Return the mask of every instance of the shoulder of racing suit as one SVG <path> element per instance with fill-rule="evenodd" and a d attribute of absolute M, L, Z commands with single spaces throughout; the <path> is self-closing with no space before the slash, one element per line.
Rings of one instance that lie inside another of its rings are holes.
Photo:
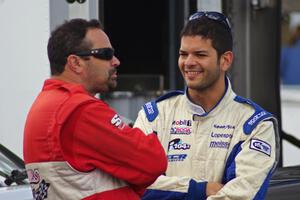
<path fill-rule="evenodd" d="M 274 118 L 272 114 L 266 111 L 261 107 L 252 101 L 243 97 L 239 96 L 236 96 L 234 99 L 236 102 L 250 105 L 255 111 L 250 117 L 244 124 L 243 126 L 243 130 L 246 135 L 250 135 L 251 133 L 260 122 L 269 119 Z"/>
<path fill-rule="evenodd" d="M 167 93 L 159 97 L 155 100 L 148 102 L 145 104 L 143 106 L 144 111 L 149 122 L 151 122 L 158 116 L 159 112 L 157 107 L 157 103 L 165 100 L 175 96 L 182 95 L 184 94 L 184 92 L 179 90 L 175 90 Z"/>
<path fill-rule="evenodd" d="M 75 109 L 84 104 L 90 103 L 93 102 L 98 102 L 98 100 L 91 96 L 84 94 L 78 93 L 70 96 L 63 104 L 58 111 L 56 115 L 56 119 L 58 123 L 62 124 L 69 116 Z"/>

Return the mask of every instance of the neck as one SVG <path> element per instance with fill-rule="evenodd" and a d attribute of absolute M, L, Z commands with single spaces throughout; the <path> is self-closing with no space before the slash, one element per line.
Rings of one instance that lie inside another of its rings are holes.
<path fill-rule="evenodd" d="M 54 75 L 50 77 L 53 79 L 55 79 L 63 81 L 69 83 L 77 84 L 82 86 L 91 96 L 95 96 L 96 94 L 96 93 L 91 92 L 84 83 L 81 78 L 75 75 L 73 75 L 69 73 L 65 72 L 63 72 L 63 73 L 59 75 Z"/>
<path fill-rule="evenodd" d="M 65 74 L 61 74 L 59 75 L 55 75 L 51 76 L 51 78 L 63 81 L 68 83 L 81 84 L 81 81 L 77 78 L 74 76 L 69 76 Z"/>
<path fill-rule="evenodd" d="M 201 106 L 206 112 L 208 112 L 214 108 L 214 107 L 223 96 L 225 92 L 226 87 L 225 86 L 225 79 L 223 78 L 219 80 L 216 83 L 208 88 L 201 90 L 199 90 L 188 88 L 188 94 L 191 101 L 196 104 Z"/>

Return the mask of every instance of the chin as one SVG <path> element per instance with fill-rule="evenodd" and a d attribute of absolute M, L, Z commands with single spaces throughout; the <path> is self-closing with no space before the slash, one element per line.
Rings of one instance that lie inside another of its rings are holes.
<path fill-rule="evenodd" d="M 187 87 L 194 90 L 203 90 L 207 88 L 204 84 L 198 83 L 187 83 Z"/>
<path fill-rule="evenodd" d="M 199 81 L 192 81 L 188 80 L 187 82 L 186 80 L 186 84 L 189 88 L 193 88 L 198 87 L 202 85 Z"/>
<path fill-rule="evenodd" d="M 112 91 L 116 90 L 117 86 L 117 84 L 110 84 L 108 87 L 109 92 L 110 91 Z"/>

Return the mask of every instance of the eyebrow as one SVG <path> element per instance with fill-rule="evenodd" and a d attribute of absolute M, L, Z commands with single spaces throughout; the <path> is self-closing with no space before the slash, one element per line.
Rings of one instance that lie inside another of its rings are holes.
<path fill-rule="evenodd" d="M 208 53 L 208 51 L 206 50 L 197 50 L 195 51 L 190 52 L 193 54 L 205 53 Z M 181 50 L 180 48 L 179 52 L 186 53 L 189 51 Z"/>

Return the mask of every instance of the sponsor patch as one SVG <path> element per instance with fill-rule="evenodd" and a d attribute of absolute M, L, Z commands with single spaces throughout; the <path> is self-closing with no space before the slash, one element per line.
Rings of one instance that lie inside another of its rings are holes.
<path fill-rule="evenodd" d="M 269 156 L 271 156 L 271 146 L 267 143 L 261 140 L 257 139 L 251 139 L 250 144 L 250 149 L 258 151 L 265 154 Z"/>
<path fill-rule="evenodd" d="M 42 200 L 47 199 L 48 191 L 49 186 L 50 188 L 50 183 L 46 183 L 45 180 L 42 180 L 37 189 L 33 189 L 32 191 L 33 193 L 34 199 L 38 200 Z"/>
<path fill-rule="evenodd" d="M 147 110 L 149 114 L 154 114 L 154 112 L 155 112 L 151 103 L 152 102 L 149 102 L 145 104 Z"/>
<path fill-rule="evenodd" d="M 191 132 L 192 120 L 181 119 L 179 120 L 174 120 L 172 123 L 171 129 L 170 130 L 170 134 L 187 135 L 191 134 Z"/>
<path fill-rule="evenodd" d="M 212 138 L 232 138 L 232 134 L 224 133 L 218 133 L 212 132 L 211 135 Z"/>
<path fill-rule="evenodd" d="M 184 161 L 186 159 L 187 155 L 188 154 L 176 154 L 172 155 L 168 155 L 168 160 L 169 162 Z"/>
<path fill-rule="evenodd" d="M 268 114 L 267 113 L 266 111 L 262 111 L 260 112 L 254 116 L 253 115 L 252 119 L 247 123 L 252 126 L 254 123 L 257 123 L 255 122 L 264 116 Z"/>
<path fill-rule="evenodd" d="M 170 134 L 174 134 L 185 135 L 190 135 L 191 133 L 191 128 L 187 127 L 171 127 L 170 132 Z"/>
<path fill-rule="evenodd" d="M 122 129 L 125 127 L 125 124 L 122 120 L 118 114 L 115 114 L 113 118 L 111 120 L 111 124 L 112 124 L 117 127 L 117 128 Z"/>
<path fill-rule="evenodd" d="M 177 139 L 174 139 L 170 141 L 168 146 L 168 150 L 183 150 L 190 149 L 191 145 L 186 143 L 182 143 L 184 142 L 179 138 L 175 138 Z"/>
<path fill-rule="evenodd" d="M 191 120 L 187 120 L 183 119 L 185 120 L 174 120 L 172 123 L 172 125 L 177 125 L 184 126 L 182 125 L 187 126 L 192 126 L 192 121 Z"/>
<path fill-rule="evenodd" d="M 233 125 L 222 125 L 214 124 L 213 127 L 219 129 L 235 129 L 235 126 Z"/>
<path fill-rule="evenodd" d="M 228 149 L 230 144 L 229 142 L 219 141 L 211 141 L 209 147 L 210 148 L 215 148 Z"/>
<path fill-rule="evenodd" d="M 150 122 L 154 121 L 158 114 L 159 113 L 157 107 L 156 102 L 152 101 L 153 102 L 149 102 L 143 105 L 143 108 L 147 118 L 149 122 Z"/>
<path fill-rule="evenodd" d="M 28 169 L 27 171 L 28 179 L 31 185 L 32 184 L 36 184 L 40 182 L 40 177 L 38 169 Z"/>

